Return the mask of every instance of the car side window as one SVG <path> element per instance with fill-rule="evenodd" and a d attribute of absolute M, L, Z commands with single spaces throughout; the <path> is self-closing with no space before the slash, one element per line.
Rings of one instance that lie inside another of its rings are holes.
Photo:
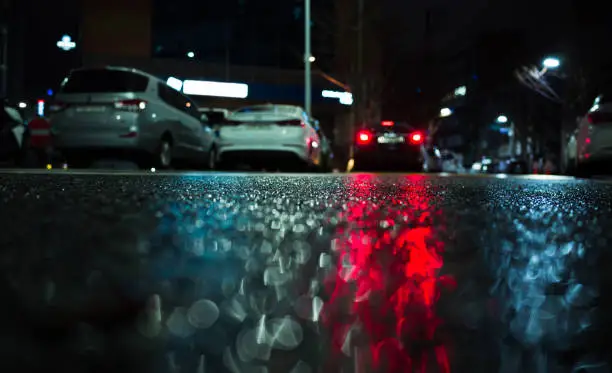
<path fill-rule="evenodd" d="M 179 101 L 174 93 L 178 93 L 173 89 L 165 84 L 159 83 L 158 86 L 158 93 L 160 97 L 164 102 L 173 107 L 179 110 L 183 110 L 179 102 Z"/>
<path fill-rule="evenodd" d="M 159 95 L 162 100 L 175 108 L 197 119 L 201 118 L 195 104 L 188 98 L 179 92 L 172 88 L 164 84 L 158 83 L 158 89 Z"/>

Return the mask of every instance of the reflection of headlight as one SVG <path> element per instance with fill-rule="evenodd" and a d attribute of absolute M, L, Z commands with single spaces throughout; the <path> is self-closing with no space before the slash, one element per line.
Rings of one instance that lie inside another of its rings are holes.
<path fill-rule="evenodd" d="M 440 151 L 438 150 L 440 149 L 435 149 L 435 150 L 434 152 L 436 156 L 440 157 L 441 155 Z"/>

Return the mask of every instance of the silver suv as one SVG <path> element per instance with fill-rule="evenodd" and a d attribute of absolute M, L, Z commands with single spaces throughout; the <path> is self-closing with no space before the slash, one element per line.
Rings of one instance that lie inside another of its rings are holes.
<path fill-rule="evenodd" d="M 109 156 L 135 161 L 142 167 L 170 168 L 176 160 L 201 165 L 213 166 L 216 152 L 212 129 L 201 121 L 201 116 L 194 102 L 156 77 L 135 69 L 120 67 L 74 69 L 63 82 L 54 102 L 49 108 L 55 147 L 67 158 L 68 162 L 98 159 Z"/>

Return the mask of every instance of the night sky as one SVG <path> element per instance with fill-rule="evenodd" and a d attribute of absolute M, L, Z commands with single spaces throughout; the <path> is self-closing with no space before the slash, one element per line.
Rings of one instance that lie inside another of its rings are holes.
<path fill-rule="evenodd" d="M 395 85 L 387 89 L 390 95 L 410 99 L 417 103 L 435 100 L 445 91 L 477 75 L 509 75 L 517 63 L 537 63 L 540 57 L 549 54 L 571 57 L 574 63 L 606 66 L 611 48 L 604 47 L 610 39 L 609 4 L 568 0 L 551 1 L 433 0 L 424 2 L 395 0 L 370 1 L 381 7 L 385 25 L 384 56 L 388 78 Z M 209 62 L 267 66 L 300 69 L 303 47 L 302 0 L 227 0 L 223 1 L 201 0 L 152 0 L 154 4 L 152 54 L 164 57 L 183 56 L 187 50 L 195 50 L 200 58 Z M 23 22 L 28 31 L 24 44 L 26 64 L 30 65 L 28 79 L 35 81 L 62 67 L 62 59 L 69 58 L 57 50 L 54 43 L 65 33 L 78 34 L 78 0 L 28 0 L 28 13 Z M 330 72 L 333 68 L 334 39 L 320 29 L 333 29 L 334 1 L 313 0 L 313 54 L 318 54 L 318 66 Z M 474 47 L 490 34 L 487 46 L 493 44 L 497 49 L 487 55 L 487 67 L 465 58 L 465 54 L 485 47 Z M 41 54 L 59 63 L 31 68 Z M 471 71 L 477 69 L 490 71 Z"/>

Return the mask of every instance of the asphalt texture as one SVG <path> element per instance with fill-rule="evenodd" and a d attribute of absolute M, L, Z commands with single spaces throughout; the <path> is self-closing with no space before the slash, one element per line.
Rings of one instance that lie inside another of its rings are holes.
<path fill-rule="evenodd" d="M 610 294 L 612 279 L 612 183 L 549 177 L 444 176 L 375 174 L 285 175 L 247 174 L 47 172 L 14 171 L 0 174 L 0 297 L 0 371 L 7 372 L 243 372 L 344 372 L 609 372 L 612 358 L 612 304 Z"/>

